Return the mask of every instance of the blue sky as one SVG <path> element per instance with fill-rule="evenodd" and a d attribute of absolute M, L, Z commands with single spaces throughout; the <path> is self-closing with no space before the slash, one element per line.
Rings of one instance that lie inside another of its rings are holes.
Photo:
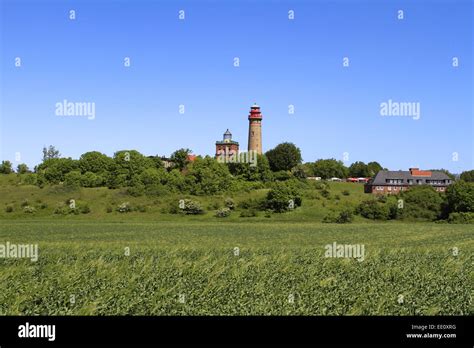
<path fill-rule="evenodd" d="M 247 145 L 247 116 L 251 105 L 257 101 L 263 113 L 263 146 L 265 151 L 284 141 L 293 142 L 301 148 L 304 161 L 348 156 L 347 164 L 357 161 L 376 161 L 393 170 L 417 166 L 428 169 L 443 168 L 456 172 L 474 168 L 473 78 L 473 3 L 461 0 L 359 1 L 83 1 L 1 0 L 1 125 L 0 158 L 15 161 L 15 153 L 21 153 L 21 161 L 33 166 L 41 161 L 41 150 L 44 145 L 54 144 L 64 156 L 77 158 L 84 152 L 97 150 L 110 155 L 120 149 L 135 149 L 147 155 L 168 155 L 178 148 L 186 147 L 201 155 L 213 155 L 216 143 L 228 127 L 245 151 Z M 60 117 L 55 114 L 55 105 L 65 99 L 72 102 L 94 102 L 97 110 L 94 120 L 79 116 Z M 420 118 L 380 116 L 380 104 L 389 101 L 420 103 Z M 76 20 L 69 20 L 70 9 L 76 10 Z M 130 57 L 131 67 L 124 67 L 124 57 Z M 452 67 L 453 56 L 459 59 L 459 67 Z M 185 10 L 185 20 L 178 19 L 179 10 Z M 288 10 L 294 10 L 295 19 L 288 20 Z M 398 10 L 404 10 L 404 20 L 397 19 Z M 21 57 L 21 67 L 15 67 L 15 57 Z M 343 67 L 343 57 L 349 57 L 349 67 Z M 240 58 L 240 67 L 234 67 L 234 57 Z M 294 105 L 295 114 L 288 114 L 289 104 Z M 184 114 L 178 113 L 181 103 L 185 108 Z"/>

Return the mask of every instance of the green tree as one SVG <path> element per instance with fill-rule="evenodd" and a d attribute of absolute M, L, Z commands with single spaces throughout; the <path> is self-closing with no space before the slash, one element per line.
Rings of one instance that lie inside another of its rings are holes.
<path fill-rule="evenodd" d="M 89 171 L 82 174 L 81 179 L 81 186 L 84 187 L 99 187 L 103 185 L 105 181 L 104 177 L 102 175 L 91 172 Z"/>
<path fill-rule="evenodd" d="M 189 167 L 189 170 L 185 177 L 190 186 L 191 193 L 198 195 L 210 195 L 224 192 L 229 189 L 229 188 L 232 183 L 232 177 L 226 165 L 217 161 L 216 159 L 207 156 L 203 159 L 198 157 Z"/>
<path fill-rule="evenodd" d="M 266 152 L 266 156 L 269 162 L 271 170 L 275 172 L 283 170 L 290 171 L 294 167 L 302 162 L 301 152 L 299 148 L 292 143 L 285 142 L 278 145 L 274 148 Z"/>
<path fill-rule="evenodd" d="M 43 151 L 43 162 L 49 159 L 53 159 L 60 158 L 61 156 L 60 152 L 52 145 L 51 144 L 48 148 L 44 147 L 43 148 L 42 153 Z"/>
<path fill-rule="evenodd" d="M 302 180 L 307 178 L 308 174 L 305 167 L 302 165 L 300 164 L 298 165 L 292 169 L 292 174 L 295 178 L 300 179 Z"/>
<path fill-rule="evenodd" d="M 138 176 L 146 169 L 155 167 L 155 162 L 151 159 L 143 155 L 139 152 L 135 150 L 123 150 L 115 153 L 114 156 L 114 163 L 108 176 L 107 183 L 110 188 L 113 188 L 127 186 L 133 186 L 132 179 L 136 176 L 135 183 L 139 181 Z"/>
<path fill-rule="evenodd" d="M 348 173 L 348 169 L 344 165 L 342 161 L 338 161 L 335 159 L 318 159 L 313 165 L 313 171 L 314 175 L 322 178 L 323 179 L 329 179 L 333 177 L 342 178 L 347 177 Z"/>
<path fill-rule="evenodd" d="M 0 165 L 0 173 L 3 174 L 9 174 L 13 172 L 12 165 L 12 163 L 10 161 L 6 160 L 7 161 L 2 161 Z"/>
<path fill-rule="evenodd" d="M 50 158 L 52 159 L 47 159 L 36 168 L 36 172 L 42 175 L 46 181 L 53 184 L 57 184 L 65 180 L 65 174 L 66 174 L 74 170 L 78 169 L 78 161 L 70 158 Z"/>
<path fill-rule="evenodd" d="M 177 192 L 185 192 L 189 191 L 189 188 L 187 180 L 185 178 L 178 169 L 172 169 L 169 173 L 168 171 L 167 180 L 167 185 L 172 191 Z"/>
<path fill-rule="evenodd" d="M 433 187 L 426 185 L 411 187 L 410 190 L 405 191 L 400 194 L 400 198 L 402 198 L 404 202 L 403 208 L 400 215 L 403 217 L 408 217 L 425 219 L 430 220 L 435 220 L 439 218 L 441 213 L 443 198 Z"/>
<path fill-rule="evenodd" d="M 162 157 L 156 156 L 149 156 L 149 157 L 153 162 L 155 166 L 155 168 L 159 169 L 160 168 L 164 168 L 164 164 L 161 158 Z"/>
<path fill-rule="evenodd" d="M 171 160 L 179 170 L 183 170 L 187 166 L 188 162 L 189 164 L 188 155 L 192 153 L 191 149 L 187 149 L 181 148 L 173 153 L 171 156 Z"/>
<path fill-rule="evenodd" d="M 302 199 L 299 191 L 297 187 L 290 182 L 277 182 L 273 184 L 273 188 L 269 191 L 267 195 L 265 204 L 266 208 L 275 212 L 280 213 L 288 211 L 293 209 L 301 205 Z"/>
<path fill-rule="evenodd" d="M 474 182 L 474 170 L 469 170 L 471 171 L 465 171 L 461 173 L 460 178 L 462 180 L 468 182 Z"/>
<path fill-rule="evenodd" d="M 356 212 L 367 219 L 378 220 L 385 220 L 389 219 L 390 215 L 390 211 L 389 206 L 374 199 L 363 201 L 358 205 Z"/>
<path fill-rule="evenodd" d="M 446 190 L 446 199 L 445 208 L 447 214 L 455 212 L 474 212 L 474 183 L 460 180 L 449 186 Z"/>
<path fill-rule="evenodd" d="M 114 162 L 112 158 L 108 157 L 108 156 L 97 151 L 93 151 L 82 154 L 79 160 L 79 167 L 82 173 L 90 172 L 95 173 L 106 173 L 110 171 L 113 166 Z"/>
<path fill-rule="evenodd" d="M 257 155 L 256 159 L 256 163 L 233 162 L 227 163 L 228 168 L 230 173 L 237 178 L 242 179 L 248 181 L 258 181 L 267 182 L 272 180 L 272 172 L 270 168 L 268 160 L 265 155 Z"/>
<path fill-rule="evenodd" d="M 368 176 L 370 177 L 374 177 L 379 171 L 383 170 L 383 168 L 378 162 L 374 161 L 367 163 Z"/>
<path fill-rule="evenodd" d="M 351 177 L 368 177 L 369 175 L 368 165 L 363 162 L 359 161 L 358 161 L 351 164 L 348 170 L 348 175 Z"/>
<path fill-rule="evenodd" d="M 75 188 L 81 186 L 81 173 L 79 170 L 76 170 L 69 172 L 64 175 L 64 185 Z"/>
<path fill-rule="evenodd" d="M 161 168 L 160 169 L 154 168 L 146 168 L 140 175 L 140 179 L 142 183 L 146 186 L 148 186 L 156 184 L 165 184 L 167 180 L 167 173 L 165 169 Z"/>
<path fill-rule="evenodd" d="M 27 165 L 23 163 L 17 166 L 17 173 L 20 174 L 25 174 L 30 172 L 30 171 Z"/>

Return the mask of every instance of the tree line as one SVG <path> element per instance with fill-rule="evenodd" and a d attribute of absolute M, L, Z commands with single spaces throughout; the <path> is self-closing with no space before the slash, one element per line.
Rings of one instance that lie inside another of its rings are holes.
<path fill-rule="evenodd" d="M 303 163 L 300 149 L 294 144 L 285 142 L 257 157 L 257 165 L 253 166 L 248 163 L 219 163 L 215 158 L 198 156 L 194 161 L 190 162 L 188 156 L 192 151 L 188 149 L 179 149 L 170 156 L 171 165 L 166 168 L 160 156 L 146 156 L 135 150 L 126 150 L 118 151 L 111 157 L 97 151 L 93 151 L 82 154 L 78 160 L 67 157 L 62 157 L 59 151 L 53 146 L 43 148 L 43 161 L 31 171 L 26 164 L 19 164 L 16 170 L 17 174 L 27 174 L 24 181 L 42 187 L 47 184 L 64 184 L 70 186 L 93 187 L 106 186 L 110 188 L 131 187 L 130 191 L 138 194 L 147 190 L 164 190 L 164 188 L 196 194 L 214 194 L 249 183 L 263 183 L 310 177 L 319 177 L 323 179 L 355 177 L 372 177 L 384 168 L 376 161 L 365 163 L 358 160 L 347 167 L 342 161 L 334 159 L 320 159 L 314 162 Z M 15 172 L 10 161 L 3 161 L 0 165 L 0 173 L 7 174 Z M 474 182 L 474 170 L 461 173 L 461 180 Z M 443 170 L 449 175 L 454 178 L 453 174 Z"/>

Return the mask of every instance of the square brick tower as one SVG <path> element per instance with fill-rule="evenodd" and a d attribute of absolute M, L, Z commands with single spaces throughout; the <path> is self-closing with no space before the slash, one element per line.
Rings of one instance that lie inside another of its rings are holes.
<path fill-rule="evenodd" d="M 223 140 L 221 141 L 216 141 L 216 158 L 224 156 L 224 157 L 228 158 L 229 156 L 233 156 L 238 155 L 239 151 L 239 143 L 235 141 L 232 140 L 232 135 L 228 128 L 227 130 L 223 136 Z"/>
<path fill-rule="evenodd" d="M 257 154 L 262 154 L 262 142 L 261 127 L 262 115 L 260 111 L 260 107 L 255 103 L 251 108 L 250 113 L 248 117 L 249 123 L 248 149 L 248 151 L 256 151 Z"/>

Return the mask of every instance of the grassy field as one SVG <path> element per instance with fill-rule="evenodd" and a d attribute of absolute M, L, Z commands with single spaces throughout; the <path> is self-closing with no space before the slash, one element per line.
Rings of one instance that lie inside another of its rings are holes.
<path fill-rule="evenodd" d="M 203 220 L 180 216 L 171 221 L 108 221 L 86 220 L 81 215 L 63 218 L 0 219 L 0 243 L 39 243 L 39 259 L 36 263 L 26 259 L 0 259 L 0 315 L 116 315 L 121 314 L 146 315 L 398 315 L 473 314 L 473 256 L 474 246 L 472 226 L 424 223 L 358 223 L 343 225 L 289 221 L 236 219 L 232 220 Z M 365 244 L 365 261 L 345 258 L 326 258 L 324 246 L 334 242 L 345 244 Z M 453 256 L 453 248 L 458 248 L 459 254 Z"/>

